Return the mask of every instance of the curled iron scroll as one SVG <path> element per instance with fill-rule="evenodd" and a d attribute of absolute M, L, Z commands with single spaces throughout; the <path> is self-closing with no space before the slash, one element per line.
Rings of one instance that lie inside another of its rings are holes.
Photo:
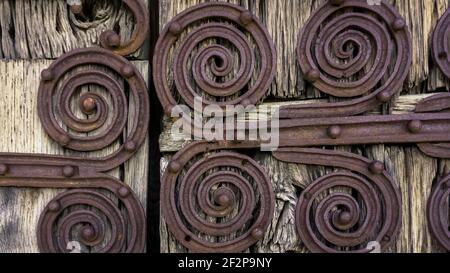
<path fill-rule="evenodd" d="M 103 32 L 100 37 L 100 43 L 102 47 L 111 51 L 119 55 L 125 56 L 136 52 L 144 43 L 148 35 L 150 26 L 150 22 L 148 8 L 142 0 L 121 0 L 131 11 L 134 15 L 135 19 L 135 26 L 131 37 L 126 41 L 122 41 L 121 37 L 114 31 L 110 30 Z M 72 13 L 79 14 L 83 12 L 82 0 L 77 1 L 67 1 L 71 7 Z"/>
<path fill-rule="evenodd" d="M 62 56 L 49 67 L 41 73 L 41 81 L 38 97 L 38 113 L 44 128 L 50 137 L 64 147 L 79 151 L 92 151 L 102 149 L 110 145 L 122 135 L 128 118 L 128 114 L 133 115 L 133 125 L 121 147 L 111 155 L 103 158 L 77 160 L 82 164 L 101 171 L 113 169 L 128 160 L 137 150 L 145 140 L 149 122 L 149 102 L 147 90 L 144 79 L 134 66 L 127 60 L 107 50 L 99 48 L 88 48 L 84 49 L 77 49 Z M 111 110 L 104 97 L 95 93 L 85 93 L 80 96 L 78 106 L 83 113 L 89 116 L 89 119 L 81 119 L 75 116 L 70 105 L 71 101 L 75 96 L 75 92 L 80 86 L 91 84 L 103 87 L 112 99 Z M 123 87 L 124 81 L 128 84 L 130 91 L 130 97 L 135 105 L 133 113 L 129 113 L 127 96 Z M 73 133 L 89 133 L 98 130 L 102 131 L 94 135 L 81 135 Z M 106 71 L 116 74 L 121 80 L 113 79 Z M 80 67 L 86 67 L 83 72 L 73 71 Z M 106 122 L 111 113 L 110 124 Z"/>
<path fill-rule="evenodd" d="M 180 96 L 184 103 L 193 109 L 195 97 L 203 97 L 203 106 L 214 104 L 221 106 L 242 104 L 246 105 L 255 104 L 263 98 L 275 75 L 276 63 L 276 52 L 272 41 L 266 29 L 256 17 L 244 8 L 231 4 L 219 2 L 211 2 L 197 5 L 184 11 L 173 18 L 166 26 L 162 32 L 156 46 L 153 62 L 153 66 L 159 68 L 153 70 L 153 78 L 159 99 L 166 113 L 170 115 L 172 109 L 177 103 Z M 170 51 L 174 50 L 174 57 L 170 59 Z M 255 64 L 258 58 L 260 61 L 259 65 Z M 173 82 L 168 80 L 173 77 Z"/>
<path fill-rule="evenodd" d="M 187 146 L 173 157 L 166 170 L 162 180 L 161 191 L 161 208 L 169 229 L 179 242 L 193 252 L 241 252 L 262 239 L 273 217 L 274 203 L 274 195 L 269 178 L 262 167 L 250 157 L 234 152 L 225 151 L 229 149 L 243 148 L 238 145 L 215 143 L 198 142 Z M 195 163 L 190 162 L 201 156 Z M 251 146 L 249 142 L 243 145 Z"/>
<path fill-rule="evenodd" d="M 379 105 L 387 102 L 400 90 L 407 76 L 411 62 L 412 47 L 411 36 L 404 20 L 393 6 L 382 0 L 379 5 L 369 5 L 367 1 L 351 0 L 334 1 L 330 0 L 315 10 L 300 32 L 298 39 L 297 55 L 300 67 L 305 79 L 320 91 L 332 96 L 348 99 L 342 102 L 317 104 L 294 105 L 283 107 L 280 111 L 280 118 L 297 118 L 343 116 L 349 116 L 364 113 Z"/>
<path fill-rule="evenodd" d="M 278 160 L 291 163 L 309 164 L 342 168 L 347 170 L 332 173 L 320 178 L 304 189 L 297 204 L 296 213 L 296 227 L 302 241 L 311 252 L 370 252 L 371 250 L 366 247 L 369 242 L 378 242 L 383 251 L 393 243 L 401 225 L 401 197 L 399 189 L 385 170 L 382 162 L 369 160 L 363 157 L 348 153 L 318 149 L 283 148 L 272 153 Z"/>

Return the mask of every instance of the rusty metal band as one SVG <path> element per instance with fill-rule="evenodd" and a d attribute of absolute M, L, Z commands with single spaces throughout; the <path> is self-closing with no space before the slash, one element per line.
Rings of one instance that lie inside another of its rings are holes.
<path fill-rule="evenodd" d="M 449 203 L 450 191 L 450 176 L 448 175 L 439 181 L 434 187 L 428 200 L 427 213 L 428 225 L 432 234 L 437 240 L 441 245 L 444 248 L 448 251 L 450 251 L 450 207 Z"/>
<path fill-rule="evenodd" d="M 262 167 L 257 164 L 252 158 L 233 152 L 226 151 L 227 149 L 239 147 L 239 145 L 229 145 L 221 143 L 214 143 L 198 142 L 187 146 L 173 157 L 167 168 L 162 180 L 161 191 L 161 206 L 163 215 L 171 232 L 180 243 L 193 252 L 239 252 L 243 251 L 263 238 L 273 216 L 275 199 L 269 178 Z M 203 156 L 194 163 L 189 162 L 200 156 Z M 254 145 L 245 142 L 241 147 Z"/>
<path fill-rule="evenodd" d="M 153 64 L 153 77 L 159 99 L 166 113 L 170 115 L 172 108 L 177 105 L 178 97 L 182 97 L 183 103 L 194 109 L 195 96 L 203 97 L 203 106 L 213 104 L 221 106 L 242 104 L 246 105 L 255 104 L 263 98 L 275 75 L 276 63 L 276 51 L 272 41 L 266 29 L 254 15 L 244 8 L 227 3 L 212 2 L 197 5 L 177 15 L 166 26 L 162 32 L 156 46 Z M 261 62 L 256 65 L 256 51 Z M 174 53 L 173 59 L 168 58 L 172 49 Z M 169 80 L 168 70 L 173 78 L 173 83 Z M 232 48 L 225 47 L 221 42 L 229 44 Z M 236 50 L 238 57 L 233 53 L 232 49 Z M 193 80 L 189 80 L 192 74 Z M 254 79 L 255 74 L 259 75 Z"/>
<path fill-rule="evenodd" d="M 449 42 L 450 38 L 450 9 L 447 10 L 442 16 L 439 20 L 437 25 L 434 31 L 432 39 L 432 54 L 434 61 L 446 77 L 450 79 L 450 46 Z"/>
<path fill-rule="evenodd" d="M 399 189 L 385 170 L 383 163 L 349 153 L 318 149 L 282 148 L 273 153 L 274 157 L 280 161 L 292 163 L 325 166 L 343 168 L 347 170 L 333 173 L 320 178 L 304 189 L 297 204 L 296 213 L 296 227 L 302 241 L 311 252 L 370 252 L 366 245 L 372 241 L 378 242 L 383 250 L 393 243 L 401 225 L 401 197 Z M 350 191 L 342 191 L 343 187 Z"/>
<path fill-rule="evenodd" d="M 406 23 L 394 7 L 382 0 L 379 5 L 369 5 L 366 1 L 352 0 L 329 0 L 317 9 L 302 28 L 298 38 L 297 54 L 300 67 L 305 79 L 312 83 L 315 88 L 331 96 L 348 99 L 341 102 L 285 106 L 280 109 L 280 118 L 300 118 L 342 116 L 349 116 L 364 113 L 379 105 L 387 102 L 400 90 L 407 76 L 411 63 L 412 41 Z"/>
<path fill-rule="evenodd" d="M 334 117 L 314 118 L 294 118 L 281 120 L 276 127 L 256 122 L 250 122 L 239 125 L 237 121 L 233 126 L 224 123 L 224 128 L 247 128 L 248 132 L 264 129 L 268 131 L 279 131 L 279 147 L 307 147 L 376 144 L 403 144 L 407 143 L 416 144 L 425 154 L 439 158 L 450 158 L 450 137 L 448 133 L 450 129 L 450 113 L 445 109 L 450 109 L 450 94 L 438 94 L 423 100 L 417 106 L 416 113 L 399 115 Z M 203 135 L 201 128 L 197 128 L 183 118 L 183 128 L 190 129 L 193 135 L 201 139 Z M 236 130 L 233 135 L 239 135 Z M 228 132 L 224 132 L 224 139 Z"/>
<path fill-rule="evenodd" d="M 415 112 L 418 113 L 449 113 L 450 107 L 450 95 L 446 93 L 442 93 L 444 94 L 435 95 L 420 101 L 416 107 Z M 417 144 L 420 150 L 424 153 L 432 157 L 439 158 L 450 158 L 450 142 L 446 142 L 438 143 L 419 143 Z M 441 128 L 445 132 L 445 128 Z"/>
<path fill-rule="evenodd" d="M 343 145 L 374 144 L 422 143 L 445 142 L 450 141 L 450 136 L 448 132 L 450 129 L 450 113 L 428 113 L 426 114 L 415 114 L 383 116 L 371 116 L 339 118 L 292 119 L 288 121 L 280 121 L 280 147 L 332 146 Z"/>
<path fill-rule="evenodd" d="M 139 72 L 129 61 L 107 50 L 99 48 L 88 48 L 75 50 L 62 56 L 40 74 L 42 78 L 38 95 L 38 112 L 43 126 L 50 137 L 62 146 L 73 150 L 84 151 L 100 150 L 110 145 L 123 135 L 128 116 L 128 100 L 123 87 L 123 80 L 127 83 L 130 89 L 131 96 L 135 106 L 132 114 L 134 118 L 133 126 L 129 131 L 127 138 L 119 149 L 111 155 L 103 158 L 90 159 L 60 158 L 64 161 L 80 162 L 75 165 L 85 165 L 100 171 L 110 170 L 122 164 L 131 157 L 145 140 L 149 122 L 149 101 L 147 89 L 144 80 Z M 79 100 L 80 109 L 83 113 L 92 115 L 90 119 L 78 119 L 72 111 L 70 102 L 78 88 L 88 84 L 93 84 L 103 87 L 110 95 L 113 101 L 112 105 L 113 109 L 109 109 L 106 99 L 97 94 L 87 93 L 81 96 Z M 103 132 L 89 136 L 81 136 L 72 132 L 83 133 L 93 132 L 99 128 Z M 120 76 L 122 80 L 116 80 L 104 72 L 105 68 Z M 39 157 L 35 159 L 39 161 L 54 160 L 55 157 L 48 157 L 44 159 Z M 74 71 L 77 67 L 86 66 L 86 71 L 80 72 Z M 110 112 L 112 116 L 110 125 L 105 123 Z M 36 156 L 25 156 L 30 159 Z M 64 127 L 59 124 L 60 119 Z"/>
<path fill-rule="evenodd" d="M 102 33 L 100 37 L 100 43 L 102 47 L 111 51 L 119 55 L 125 56 L 133 53 L 137 51 L 142 46 L 149 34 L 150 24 L 149 13 L 147 5 L 143 1 L 139 0 L 122 0 L 123 3 L 130 9 L 134 16 L 135 20 L 135 25 L 134 30 L 131 36 L 127 41 L 123 41 L 123 40 L 115 31 L 109 30 Z M 71 8 L 72 13 L 79 14 L 83 12 L 83 8 L 82 4 L 80 5 L 72 5 Z"/>

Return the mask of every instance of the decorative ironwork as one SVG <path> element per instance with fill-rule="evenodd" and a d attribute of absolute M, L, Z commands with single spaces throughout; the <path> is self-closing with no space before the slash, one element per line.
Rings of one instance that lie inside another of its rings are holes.
<path fill-rule="evenodd" d="M 370 242 L 378 241 L 383 251 L 391 244 L 400 227 L 401 221 L 401 201 L 399 189 L 384 169 L 383 163 L 376 161 L 372 161 L 357 155 L 341 152 L 318 149 L 283 148 L 273 153 L 278 160 L 291 163 L 320 165 L 341 168 L 348 170 L 332 173 L 320 178 L 303 190 L 298 202 L 296 210 L 296 225 L 302 241 L 311 252 L 369 252 L 366 246 Z"/>
<path fill-rule="evenodd" d="M 239 145 L 215 143 L 198 142 L 188 146 L 174 156 L 168 166 L 162 180 L 161 191 L 161 207 L 169 228 L 175 237 L 186 247 L 195 252 L 240 252 L 262 239 L 267 228 L 272 221 L 274 206 L 274 195 L 269 178 L 262 167 L 249 157 L 237 153 L 225 151 L 231 148 L 239 148 Z M 189 161 L 205 153 L 209 153 L 193 164 L 189 164 Z"/>
<path fill-rule="evenodd" d="M 148 8 L 144 2 L 140 0 L 123 0 L 122 2 L 129 8 L 134 15 L 135 19 L 135 24 L 134 31 L 128 41 L 122 41 L 121 37 L 115 31 L 109 30 L 102 33 L 100 37 L 100 43 L 103 48 L 110 50 L 116 54 L 124 56 L 134 53 L 142 46 L 148 36 L 150 26 L 150 22 Z M 82 1 L 72 1 L 68 0 L 72 14 L 79 14 L 83 13 L 83 8 Z"/>
<path fill-rule="evenodd" d="M 263 98 L 275 75 L 276 63 L 276 52 L 272 41 L 267 31 L 257 18 L 244 8 L 227 3 L 211 2 L 195 6 L 179 14 L 168 23 L 162 32 L 157 44 L 153 61 L 153 66 L 157 68 L 153 70 L 153 76 L 158 96 L 166 114 L 170 115 L 172 109 L 177 103 L 178 96 L 182 97 L 183 103 L 194 109 L 194 101 L 196 96 L 203 97 L 203 105 L 216 104 L 220 106 L 241 104 L 246 105 L 255 104 Z M 224 44 L 230 45 L 237 53 L 237 57 Z M 174 50 L 173 59 L 168 58 L 170 50 Z M 256 66 L 256 55 L 259 61 Z M 169 79 L 173 76 L 173 84 Z M 173 94 L 175 88 L 176 94 Z"/>
<path fill-rule="evenodd" d="M 449 8 L 439 20 L 437 25 L 434 31 L 432 39 L 432 55 L 435 62 L 447 78 L 450 78 L 450 57 L 449 50 L 450 52 L 450 47 L 448 43 L 448 37 L 450 33 L 450 10 Z"/>
<path fill-rule="evenodd" d="M 313 13 L 300 32 L 298 39 L 297 54 L 301 70 L 305 78 L 315 87 L 322 92 L 340 98 L 352 98 L 343 102 L 320 104 L 292 105 L 280 108 L 280 118 L 299 118 L 341 116 L 349 116 L 364 113 L 388 101 L 400 90 L 409 70 L 411 63 L 412 42 L 410 34 L 404 19 L 400 15 L 392 6 L 384 1 L 380 1 L 380 5 L 368 5 L 366 1 L 352 0 L 327 1 Z"/>
<path fill-rule="evenodd" d="M 58 196 L 50 202 L 40 217 L 37 235 L 40 250 L 44 252 L 65 252 L 74 227 L 81 223 L 85 225 L 79 232 L 80 241 L 91 247 L 98 247 L 100 252 L 143 252 L 145 245 L 145 216 L 143 208 L 133 192 L 127 185 L 103 173 L 119 166 L 131 158 L 145 140 L 149 121 L 149 101 L 145 81 L 133 65 L 125 59 L 107 50 L 99 48 L 88 48 L 73 51 L 62 56 L 43 72 L 38 97 L 38 110 L 41 121 L 48 135 L 64 147 L 80 151 L 92 151 L 101 149 L 113 143 L 123 132 L 128 112 L 127 108 L 128 100 L 121 83 L 102 71 L 109 69 L 124 78 L 130 88 L 129 96 L 134 105 L 133 117 L 134 121 L 122 146 L 109 156 L 97 158 L 89 158 L 58 156 L 0 153 L 0 186 L 73 189 Z M 71 110 L 70 103 L 75 96 L 76 88 L 89 84 L 95 84 L 104 87 L 113 99 L 113 109 L 109 109 L 105 99 L 96 93 L 86 93 L 80 96 L 79 105 L 82 112 L 91 116 L 93 119 L 78 119 Z M 106 131 L 84 137 L 68 132 L 93 132 L 104 127 Z M 100 189 L 115 195 L 120 202 L 115 202 L 96 190 Z M 110 238 L 104 237 L 108 222 L 111 229 Z M 112 125 L 106 126 L 109 113 L 113 113 Z M 122 216 L 120 205 L 126 210 L 126 217 Z M 79 209 L 82 204 L 90 208 Z M 79 67 L 87 69 L 80 72 Z M 96 209 L 102 216 L 94 213 Z M 60 124 L 68 127 L 67 131 Z"/>
<path fill-rule="evenodd" d="M 430 156 L 448 158 L 449 126 L 448 95 L 437 95 L 424 100 L 417 105 L 416 113 L 405 115 L 371 116 L 356 116 L 387 102 L 400 90 L 411 64 L 411 37 L 404 20 L 395 9 L 384 1 L 379 5 L 371 6 L 361 0 L 327 1 L 313 14 L 299 35 L 298 56 L 301 69 L 306 78 L 319 90 L 329 95 L 351 100 L 334 103 L 284 106 L 280 109 L 279 149 L 272 153 L 276 158 L 286 162 L 327 166 L 349 170 L 329 174 L 319 179 L 303 191 L 297 206 L 296 220 L 298 232 L 307 248 L 315 252 L 338 252 L 342 251 L 369 252 L 368 246 L 375 242 L 385 251 L 393 242 L 401 223 L 401 200 L 399 190 L 385 170 L 383 163 L 347 153 L 327 150 L 299 148 L 345 145 L 392 143 L 413 143 Z M 268 222 L 250 227 L 239 237 L 231 241 L 221 240 L 217 243 L 214 238 L 239 231 L 252 209 L 240 211 L 242 218 L 225 218 L 225 223 L 217 221 L 218 217 L 230 216 L 237 194 L 215 182 L 227 180 L 229 184 L 237 185 L 241 174 L 255 168 L 250 178 L 261 176 L 262 185 L 270 189 L 260 196 L 267 197 L 271 189 L 265 173 L 248 157 L 223 151 L 259 147 L 261 142 L 239 142 L 197 142 L 186 147 L 173 157 L 163 177 L 161 196 L 162 210 L 170 230 L 183 245 L 195 252 L 231 252 L 242 251 L 262 238 Z M 217 35 L 217 29 L 222 28 L 226 34 L 237 25 L 246 29 L 255 39 L 268 40 L 266 32 L 249 12 L 228 4 L 209 3 L 194 7 L 178 15 L 165 28 L 158 43 L 154 61 L 154 77 L 158 95 L 168 115 L 179 97 L 192 108 L 196 94 L 207 98 L 205 105 L 215 103 L 210 97 L 225 97 L 244 89 L 241 85 L 226 85 L 208 80 L 207 75 L 222 77 L 231 71 L 231 53 L 211 37 L 231 40 L 231 44 L 238 44 L 240 34 L 233 33 L 233 38 Z M 261 82 L 257 82 L 255 92 L 250 92 L 251 100 L 240 96 L 233 100 L 220 99 L 219 105 L 256 103 L 264 94 L 273 77 L 274 51 L 271 41 L 257 44 L 271 74 L 260 76 Z M 260 212 L 269 220 L 275 204 L 271 200 Z M 202 26 L 200 21 L 207 19 L 231 20 L 231 24 L 207 23 Z M 242 195 L 246 205 L 255 201 L 241 186 Z M 245 54 L 245 49 L 237 47 L 245 65 L 252 57 Z M 352 194 L 331 191 L 336 187 L 347 187 Z M 173 71 L 174 84 L 166 80 L 169 70 Z M 214 43 L 202 49 L 200 44 L 208 39 Z M 169 53 L 176 45 L 173 60 L 169 60 Z M 193 87 L 187 78 L 192 76 L 197 86 Z M 226 166 L 240 170 L 231 173 Z M 188 65 L 192 64 L 192 71 L 188 71 Z M 197 157 L 205 153 L 203 160 Z"/>
<path fill-rule="evenodd" d="M 449 202 L 450 192 L 450 174 L 439 181 L 434 187 L 428 201 L 427 212 L 428 224 L 431 232 L 441 245 L 448 251 L 450 251 L 450 206 Z"/>
<path fill-rule="evenodd" d="M 49 67 L 41 73 L 42 79 L 38 96 L 38 112 L 43 125 L 48 135 L 62 146 L 79 151 L 91 151 L 105 148 L 115 141 L 122 133 L 127 120 L 128 104 L 125 92 L 123 91 L 122 84 L 104 72 L 104 67 L 109 69 L 122 77 L 130 87 L 131 96 L 136 107 L 135 114 L 135 125 L 119 151 L 110 158 L 99 163 L 107 168 L 120 165 L 128 159 L 135 152 L 137 147 L 144 141 L 148 126 L 149 106 L 145 83 L 141 75 L 129 61 L 107 50 L 99 48 L 76 49 L 62 56 Z M 93 84 L 104 87 L 110 94 L 113 101 L 114 110 L 111 124 L 103 128 L 107 119 L 109 110 L 105 99 L 97 94 L 87 93 L 81 96 L 79 102 L 80 110 L 86 114 L 92 114 L 90 119 L 79 119 L 71 112 L 70 101 L 78 87 L 88 84 Z M 102 133 L 85 137 L 71 134 L 62 128 L 57 121 L 58 117 L 63 124 L 73 131 L 83 133 L 90 132 L 100 129 L 104 130 Z M 78 66 L 95 65 L 99 67 L 90 66 L 82 72 L 65 75 Z M 62 86 L 58 85 L 62 80 Z"/>

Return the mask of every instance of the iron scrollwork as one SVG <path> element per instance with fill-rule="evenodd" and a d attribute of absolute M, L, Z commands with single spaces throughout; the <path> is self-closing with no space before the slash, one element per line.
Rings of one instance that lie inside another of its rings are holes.
<path fill-rule="evenodd" d="M 411 64 L 412 41 L 406 22 L 390 4 L 380 0 L 380 5 L 368 5 L 365 1 L 347 0 L 330 0 L 320 6 L 306 23 L 299 35 L 297 52 L 301 70 L 305 78 L 318 90 L 341 100 L 331 103 L 288 105 L 280 108 L 280 146 L 272 154 L 277 159 L 285 162 L 334 167 L 340 170 L 318 179 L 302 191 L 296 208 L 296 224 L 301 240 L 311 252 L 371 252 L 370 243 L 375 241 L 384 251 L 394 242 L 401 225 L 401 191 L 388 174 L 383 163 L 352 154 L 313 147 L 389 143 L 414 143 L 426 154 L 434 157 L 449 158 L 449 131 L 448 95 L 444 94 L 429 97 L 418 104 L 414 113 L 405 115 L 359 116 L 389 101 L 400 91 Z M 209 188 L 217 178 L 213 171 L 206 174 L 207 166 L 219 167 L 213 164 L 217 158 L 223 158 L 220 165 L 226 167 L 229 157 L 242 158 L 224 151 L 257 148 L 262 144 L 257 141 L 227 141 L 214 143 L 197 142 L 189 145 L 177 153 L 169 163 L 162 181 L 161 200 L 163 214 L 171 231 L 180 242 L 192 251 L 209 252 L 221 252 L 240 251 L 263 238 L 267 225 L 258 225 L 256 235 L 251 238 L 251 228 L 237 241 L 226 242 L 219 238 L 214 244 L 211 237 L 225 235 L 235 230 L 226 225 L 206 220 L 210 216 L 222 216 L 235 196 L 227 190 Z M 189 24 L 184 18 L 207 19 L 225 18 L 216 8 L 221 7 L 240 11 L 232 16 L 233 23 L 243 26 L 242 18 L 255 18 L 240 8 L 218 3 L 209 3 L 194 7 L 182 13 L 166 26 L 158 44 L 158 51 L 153 64 L 164 69 L 154 72 L 157 93 L 168 115 L 179 96 L 192 107 L 186 95 L 177 93 L 189 92 L 190 99 L 198 89 L 208 93 L 209 88 L 181 86 L 176 78 L 173 87 L 166 82 L 169 49 Z M 190 50 L 175 51 L 173 67 L 179 70 L 178 77 L 192 74 L 197 83 L 205 78 L 199 74 L 209 68 L 217 77 L 219 68 L 229 68 L 229 54 L 220 46 L 213 45 L 200 50 L 189 72 L 186 57 L 178 52 L 191 52 L 203 37 L 187 34 Z M 254 164 L 246 158 L 235 173 L 223 173 L 233 181 L 241 174 L 251 171 Z M 428 219 L 439 217 L 436 212 L 443 202 L 430 201 L 429 210 L 434 212 Z M 201 160 L 191 166 L 199 170 L 206 176 L 194 175 L 187 162 L 191 160 Z M 258 91 L 258 98 L 262 98 L 268 84 Z M 332 191 L 336 188 L 347 188 L 350 193 Z M 433 201 L 442 197 L 439 186 Z M 187 226 L 201 227 L 193 233 Z M 264 213 L 274 210 L 264 206 Z M 230 100 L 228 104 L 244 102 Z M 434 227 L 434 232 L 446 235 Z M 204 159 L 197 158 L 205 152 Z M 210 64 L 208 60 L 220 60 Z M 194 208 L 200 208 L 200 212 L 194 212 Z M 179 62 L 180 54 L 185 61 Z M 247 219 L 244 212 L 242 222 Z M 275 206 L 272 200 L 268 205 Z"/>
<path fill-rule="evenodd" d="M 166 113 L 170 115 L 173 107 L 177 105 L 178 96 L 182 98 L 183 102 L 193 109 L 195 96 L 202 97 L 204 106 L 214 104 L 224 107 L 228 105 L 248 105 L 255 104 L 263 98 L 275 75 L 276 61 L 276 53 L 273 43 L 266 29 L 254 15 L 244 8 L 226 3 L 211 2 L 198 5 L 186 10 L 173 18 L 166 26 L 160 35 L 156 47 L 152 66 L 160 68 L 153 71 L 153 77 L 159 99 Z M 239 56 L 235 56 L 231 50 L 224 46 L 225 42 L 237 51 Z M 170 50 L 174 50 L 173 58 L 169 59 Z M 258 55 L 259 67 L 256 63 Z M 190 81 L 191 73 L 194 81 Z M 199 51 L 196 47 L 203 46 Z M 169 76 L 167 71 L 173 71 Z M 172 75 L 173 83 L 169 80 Z"/>
<path fill-rule="evenodd" d="M 300 32 L 298 37 L 297 56 L 300 67 L 305 79 L 320 91 L 332 96 L 346 99 L 345 101 L 334 103 L 298 105 L 287 106 L 280 110 L 280 118 L 287 118 L 341 116 L 350 116 L 367 112 L 384 103 L 388 102 L 401 88 L 410 68 L 412 47 L 411 36 L 404 20 L 394 7 L 384 1 L 377 5 L 368 5 L 365 1 L 353 0 L 327 1 L 313 13 Z"/>
<path fill-rule="evenodd" d="M 196 142 L 186 147 L 172 158 L 162 179 L 161 192 L 161 206 L 170 230 L 179 241 L 186 247 L 195 252 L 240 252 L 262 239 L 266 230 L 271 222 L 275 199 L 271 183 L 264 169 L 248 156 L 226 150 L 253 147 L 248 144 L 227 146 L 219 143 Z M 192 164 L 192 160 L 201 155 L 205 156 Z"/>
<path fill-rule="evenodd" d="M 117 150 L 107 156 L 98 158 L 31 154 L 0 153 L 0 187 L 21 187 L 69 189 L 54 198 L 45 208 L 40 217 L 37 229 L 38 246 L 41 252 L 68 252 L 68 242 L 77 241 L 98 252 L 141 252 L 145 250 L 146 225 L 145 212 L 139 200 L 131 188 L 119 180 L 106 174 L 127 161 L 136 153 L 145 140 L 149 124 L 149 101 L 147 87 L 142 76 L 132 63 L 117 54 L 125 55 L 134 51 L 141 46 L 147 35 L 149 21 L 147 12 L 141 1 L 124 1 L 137 15 L 138 33 L 134 33 L 131 42 L 115 46 L 113 51 L 100 48 L 77 49 L 60 57 L 48 68 L 42 71 L 38 97 L 38 115 L 47 134 L 60 145 L 68 149 L 83 152 L 97 151 L 116 143 L 124 134 L 129 115 L 133 114 L 133 121 L 127 131 L 126 138 Z M 78 95 L 79 88 L 90 84 L 102 86 L 113 102 L 109 105 L 105 95 L 89 92 Z M 72 102 L 77 99 L 80 111 L 89 119 L 82 119 L 74 113 Z M 129 94 L 124 91 L 124 81 L 129 87 Z M 130 103 L 134 106 L 131 111 L 128 106 Z"/>

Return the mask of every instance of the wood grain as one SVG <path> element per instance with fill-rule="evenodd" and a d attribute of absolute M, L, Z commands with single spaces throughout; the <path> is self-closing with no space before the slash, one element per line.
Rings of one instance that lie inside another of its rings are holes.
<path fill-rule="evenodd" d="M 99 35 L 106 30 L 117 30 L 123 41 L 127 40 L 131 35 L 134 28 L 134 18 L 132 14 L 120 0 L 87 0 L 83 2 L 90 12 L 86 14 L 86 18 L 75 16 L 71 13 L 65 0 L 1 0 L 0 5 L 0 36 L 1 40 L 0 51 L 0 58 L 7 59 L 54 59 L 65 53 L 77 48 L 82 48 L 99 45 Z M 148 42 L 144 47 L 130 56 L 139 59 L 148 59 Z M 150 1 L 144 0 L 147 5 Z"/>

